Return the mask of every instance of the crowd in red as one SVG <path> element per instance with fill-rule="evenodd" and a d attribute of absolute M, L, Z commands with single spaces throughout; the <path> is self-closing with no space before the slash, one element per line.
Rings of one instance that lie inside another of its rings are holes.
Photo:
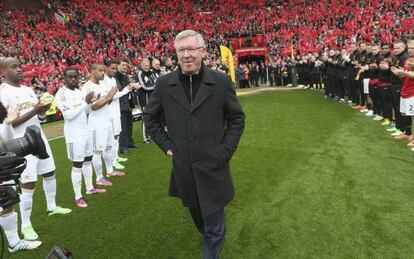
<path fill-rule="evenodd" d="M 141 59 L 147 57 L 174 56 L 173 45 L 174 35 L 184 29 L 192 29 L 202 32 L 208 43 L 208 51 L 214 60 L 219 55 L 219 45 L 223 44 L 232 47 L 228 38 L 264 34 L 275 62 L 291 55 L 292 44 L 296 53 L 321 52 L 324 48 L 343 47 L 347 46 L 352 42 L 364 40 L 368 41 L 389 42 L 404 37 L 413 38 L 414 16 L 414 5 L 413 1 L 397 0 L 297 0 L 287 1 L 279 0 L 263 1 L 239 0 L 185 1 L 181 0 L 121 1 L 116 0 L 104 1 L 95 0 L 53 1 L 43 0 L 44 8 L 40 10 L 19 10 L 5 11 L 4 6 L 0 6 L 2 28 L 0 32 L 0 56 L 16 56 L 22 61 L 27 80 L 26 85 L 43 85 L 52 90 L 57 87 L 59 74 L 69 65 L 76 67 L 85 75 L 91 62 L 103 62 L 105 58 L 128 57 L 135 66 L 139 65 Z"/>

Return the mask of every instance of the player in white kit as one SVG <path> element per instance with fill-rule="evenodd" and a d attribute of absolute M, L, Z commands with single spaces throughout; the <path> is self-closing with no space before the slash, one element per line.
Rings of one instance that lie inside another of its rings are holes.
<path fill-rule="evenodd" d="M 113 140 L 113 136 L 109 106 L 108 105 L 112 100 L 117 91 L 116 87 L 108 87 L 104 84 L 100 83 L 104 78 L 104 73 L 106 68 L 103 64 L 93 63 L 91 66 L 91 75 L 89 80 L 83 85 L 82 90 L 86 95 L 93 91 L 98 98 L 99 99 L 92 104 L 88 119 L 88 127 L 90 135 L 92 139 L 93 156 L 92 163 L 94 167 L 96 175 L 96 184 L 103 186 L 112 186 L 112 183 L 103 176 L 102 169 L 102 163 L 101 156 L 104 151 L 112 149 Z"/>
<path fill-rule="evenodd" d="M 92 178 L 93 174 L 91 161 L 93 153 L 92 146 L 92 140 L 89 136 L 89 132 L 87 124 L 87 113 L 90 109 L 90 105 L 94 100 L 94 91 L 85 96 L 83 92 L 79 88 L 79 74 L 77 70 L 69 67 L 63 71 L 64 86 L 56 93 L 56 99 L 57 105 L 64 118 L 64 133 L 68 157 L 72 162 L 71 179 L 75 197 L 75 205 L 82 208 L 89 207 L 84 199 L 81 192 L 82 184 L 82 172 L 84 176 L 86 187 L 86 194 L 102 193 L 107 191 L 103 189 L 94 188 Z"/>
<path fill-rule="evenodd" d="M 9 252 L 13 253 L 15 252 L 34 249 L 40 246 L 43 243 L 40 241 L 28 241 L 20 238 L 18 234 L 18 214 L 14 211 L 13 206 L 6 206 L 4 207 L 0 207 L 0 225 L 4 231 L 6 238 L 8 242 L 8 248 Z M 9 109 L 7 112 L 5 108 L 0 102 L 0 141 L 6 141 L 14 139 L 14 133 L 11 123 L 19 116 L 19 112 L 17 110 Z M 10 181 L 2 182 L 1 181 L 0 186 L 4 184 L 10 184 Z M 11 180 L 11 183 L 14 184 L 14 180 Z"/>
<path fill-rule="evenodd" d="M 49 158 L 45 159 L 40 159 L 32 155 L 26 156 L 27 166 L 21 176 L 20 182 L 21 182 L 20 208 L 21 216 L 21 231 L 26 240 L 35 240 L 39 237 L 32 226 L 30 219 L 32 208 L 34 192 L 38 174 L 43 176 L 43 189 L 45 193 L 48 215 L 63 214 L 71 213 L 71 209 L 63 208 L 56 205 L 56 190 L 55 165 L 52 153 L 46 137 L 41 130 L 42 137 L 45 143 Z M 27 127 L 33 125 L 40 127 L 40 122 L 37 115 L 43 113 L 49 109 L 50 104 L 40 104 L 32 88 L 20 85 L 23 73 L 20 62 L 14 58 L 6 58 L 2 60 L 2 67 L 4 72 L 5 78 L 1 91 L 1 102 L 7 107 L 20 110 L 20 116 L 12 122 L 16 139 L 23 136 Z"/>
<path fill-rule="evenodd" d="M 103 155 L 107 170 L 107 177 L 118 176 L 123 176 L 124 172 L 115 171 L 117 170 L 121 170 L 125 168 L 119 163 L 128 160 L 125 158 L 118 158 L 119 143 L 118 140 L 121 130 L 121 116 L 119 98 L 129 93 L 129 92 L 140 88 L 140 85 L 137 83 L 131 83 L 121 91 L 118 91 L 114 96 L 112 101 L 108 104 L 110 112 L 111 118 L 111 124 L 113 132 L 113 141 L 112 148 L 104 151 Z M 115 78 L 118 68 L 120 61 L 113 59 L 106 62 L 106 71 L 103 82 L 101 81 L 105 88 L 117 87 L 117 82 Z M 111 169 L 112 164 L 116 170 Z"/>

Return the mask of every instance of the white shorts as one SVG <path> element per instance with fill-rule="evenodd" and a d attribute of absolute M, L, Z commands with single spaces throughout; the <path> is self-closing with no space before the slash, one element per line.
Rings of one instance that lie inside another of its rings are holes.
<path fill-rule="evenodd" d="M 91 137 L 92 141 L 92 147 L 94 152 L 97 151 L 102 152 L 106 150 L 112 146 L 114 141 L 113 142 L 114 137 L 112 127 L 109 127 L 105 128 L 93 130 L 90 130 Z"/>
<path fill-rule="evenodd" d="M 45 159 L 40 159 L 32 155 L 28 155 L 25 157 L 27 162 L 27 164 L 26 168 L 21 175 L 20 182 L 24 184 L 24 183 L 35 182 L 37 181 L 37 175 L 41 175 L 52 172 L 56 169 L 52 152 L 48 142 L 43 133 L 42 135 L 43 141 L 44 141 L 49 158 Z"/>
<path fill-rule="evenodd" d="M 363 81 L 363 93 L 365 94 L 369 94 L 369 83 L 370 79 L 368 78 L 364 78 Z"/>
<path fill-rule="evenodd" d="M 408 116 L 414 116 L 414 97 L 406 98 L 402 98 L 401 96 L 400 101 L 400 112 L 403 113 Z"/>
<path fill-rule="evenodd" d="M 74 162 L 83 162 L 85 157 L 92 156 L 93 154 L 92 144 L 92 140 L 91 138 L 87 138 L 87 139 L 74 142 L 70 143 L 66 143 L 68 159 Z"/>
<path fill-rule="evenodd" d="M 120 117 L 118 118 L 112 118 L 111 121 L 113 132 L 113 134 L 114 136 L 119 135 L 122 129 L 121 128 L 121 121 Z"/>

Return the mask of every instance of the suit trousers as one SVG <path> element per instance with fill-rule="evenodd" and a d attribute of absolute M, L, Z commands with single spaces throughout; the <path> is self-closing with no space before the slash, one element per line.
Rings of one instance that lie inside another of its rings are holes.
<path fill-rule="evenodd" d="M 372 100 L 373 106 L 373 111 L 375 115 L 383 116 L 382 115 L 382 103 L 381 90 L 378 86 L 377 84 L 370 84 L 369 87 L 369 93 Z"/>
<path fill-rule="evenodd" d="M 336 94 L 335 90 L 336 88 L 336 77 L 332 75 L 328 75 L 328 81 L 327 88 L 328 96 L 332 98 L 334 98 Z"/>
<path fill-rule="evenodd" d="M 203 259 L 218 259 L 224 244 L 226 230 L 225 225 L 225 219 L 224 208 L 221 209 L 212 214 L 202 218 L 200 208 L 191 208 L 189 209 L 195 225 L 200 233 L 203 234 Z"/>
<path fill-rule="evenodd" d="M 379 87 L 381 92 L 382 104 L 383 117 L 389 120 L 392 120 L 392 95 L 391 88 L 389 87 Z"/>
<path fill-rule="evenodd" d="M 128 148 L 129 145 L 133 144 L 132 135 L 133 123 L 132 112 L 130 111 L 122 111 L 121 114 L 121 131 L 119 139 L 119 147 L 121 151 L 124 148 Z"/>
<path fill-rule="evenodd" d="M 342 87 L 343 87 L 343 95 L 349 98 L 347 99 L 350 100 L 352 99 L 351 91 L 351 87 L 350 82 L 348 77 L 344 78 L 342 78 L 340 79 Z"/>
<path fill-rule="evenodd" d="M 341 77 L 336 77 L 335 90 L 335 96 L 336 96 L 340 99 L 344 99 L 345 93 L 345 87 L 343 83 L 343 79 L 339 78 Z"/>
<path fill-rule="evenodd" d="M 358 80 L 355 80 L 353 75 L 348 79 L 350 80 L 351 90 L 351 97 L 352 103 L 356 105 L 360 105 L 361 101 L 360 86 L 361 83 L 362 85 L 362 81 Z"/>

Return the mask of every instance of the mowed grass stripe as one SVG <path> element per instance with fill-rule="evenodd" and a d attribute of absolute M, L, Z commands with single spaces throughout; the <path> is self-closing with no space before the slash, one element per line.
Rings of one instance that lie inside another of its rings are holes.
<path fill-rule="evenodd" d="M 324 99 L 319 92 L 298 90 L 294 91 L 268 91 L 249 96 L 240 97 L 246 116 L 246 129 L 239 148 L 232 161 L 232 170 L 236 191 L 236 198 L 226 210 L 228 233 L 223 258 L 412 258 L 414 204 L 413 153 L 402 143 L 396 142 L 386 133 L 385 128 L 345 105 Z M 138 149 L 132 149 L 133 154 L 127 164 L 127 177 L 113 179 L 114 184 L 106 194 L 86 197 L 90 207 L 86 209 L 73 208 L 73 194 L 70 179 L 70 164 L 67 160 L 63 138 L 51 142 L 58 169 L 58 203 L 74 209 L 72 215 L 52 217 L 45 216 L 45 202 L 40 180 L 36 191 L 32 221 L 44 244 L 42 249 L 8 256 L 15 258 L 43 258 L 55 243 L 68 248 L 78 258 L 200 258 L 201 238 L 193 226 L 189 214 L 179 201 L 167 196 L 170 167 L 170 160 L 162 154 L 155 145 L 143 145 Z M 134 138 L 141 140 L 140 133 L 140 123 L 134 123 Z"/>

